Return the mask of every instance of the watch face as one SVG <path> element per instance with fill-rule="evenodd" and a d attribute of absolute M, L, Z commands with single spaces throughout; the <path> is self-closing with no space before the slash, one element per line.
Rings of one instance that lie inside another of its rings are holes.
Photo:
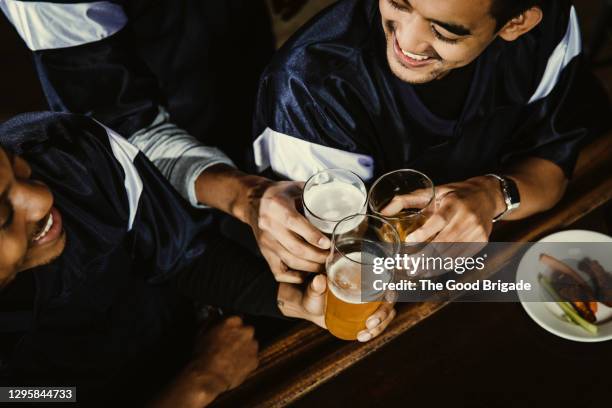
<path fill-rule="evenodd" d="M 504 178 L 505 184 L 505 189 L 508 196 L 508 200 L 510 203 L 507 210 L 514 210 L 520 206 L 520 195 L 516 183 L 512 179 L 508 178 Z"/>
<path fill-rule="evenodd" d="M 504 196 L 504 200 L 506 205 L 506 210 L 501 214 L 496 217 L 493 221 L 494 222 L 498 221 L 502 219 L 511 212 L 519 208 L 520 204 L 520 197 L 518 189 L 516 183 L 511 179 L 507 177 L 503 177 L 495 174 L 488 174 L 488 176 L 491 176 L 499 180 L 501 189 Z"/>

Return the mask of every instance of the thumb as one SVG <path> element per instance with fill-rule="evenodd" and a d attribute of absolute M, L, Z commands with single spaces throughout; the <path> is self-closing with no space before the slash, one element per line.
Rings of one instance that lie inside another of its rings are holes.
<path fill-rule="evenodd" d="M 325 275 L 319 274 L 311 281 L 307 288 L 303 300 L 303 308 L 309 313 L 313 315 L 323 315 L 325 308 L 325 302 L 326 298 L 325 295 L 327 287 L 327 280 Z"/>
<path fill-rule="evenodd" d="M 307 293 L 307 297 L 309 296 L 318 297 L 324 295 L 327 287 L 327 280 L 325 275 L 319 274 L 312 280 L 308 288 Z"/>

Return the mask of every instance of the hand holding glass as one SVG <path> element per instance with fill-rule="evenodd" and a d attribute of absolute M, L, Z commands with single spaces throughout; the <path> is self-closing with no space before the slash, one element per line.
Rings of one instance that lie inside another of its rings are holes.
<path fill-rule="evenodd" d="M 405 169 L 391 172 L 382 176 L 372 185 L 369 195 L 369 206 L 372 212 L 390 222 L 398 232 L 402 242 L 407 242 L 407 237 L 423 225 L 433 214 L 435 210 L 435 188 L 433 182 L 426 175 L 415 170 Z"/>
<path fill-rule="evenodd" d="M 374 257 L 393 257 L 398 253 L 400 245 L 399 237 L 393 226 L 380 217 L 360 214 L 350 216 L 339 222 L 333 231 L 331 252 L 327 260 L 326 265 L 328 284 L 325 319 L 326 325 L 332 335 L 345 340 L 355 340 L 359 332 L 366 329 L 366 321 L 379 307 L 385 300 L 386 291 L 382 290 L 375 290 L 371 284 L 373 278 L 389 282 L 393 279 L 393 270 L 378 276 L 373 276 Z"/>

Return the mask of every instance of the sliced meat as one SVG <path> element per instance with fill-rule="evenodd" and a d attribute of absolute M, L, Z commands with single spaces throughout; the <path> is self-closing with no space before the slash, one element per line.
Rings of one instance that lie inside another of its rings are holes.
<path fill-rule="evenodd" d="M 595 314 L 597 310 L 597 303 L 592 301 L 594 298 L 594 294 L 591 288 L 574 279 L 572 275 L 556 270 L 554 270 L 551 276 L 551 285 L 561 298 L 566 301 L 570 302 L 579 315 L 586 320 L 593 323 L 597 320 Z"/>
<path fill-rule="evenodd" d="M 577 281 L 570 276 L 555 269 L 551 275 L 551 284 L 555 290 L 564 300 L 571 301 L 579 301 L 588 302 L 592 301 L 595 297 L 593 290 L 589 287 Z"/>
<path fill-rule="evenodd" d="M 585 257 L 578 265 L 579 269 L 589 275 L 595 284 L 595 291 L 597 300 L 601 302 L 607 306 L 612 307 L 612 274 L 606 272 L 598 261 L 595 261 Z"/>
<path fill-rule="evenodd" d="M 565 274 L 571 277 L 579 283 L 585 286 L 585 287 L 589 287 L 588 283 L 572 268 L 563 262 L 558 260 L 552 256 L 542 253 L 539 258 L 540 261 L 554 270 Z"/>

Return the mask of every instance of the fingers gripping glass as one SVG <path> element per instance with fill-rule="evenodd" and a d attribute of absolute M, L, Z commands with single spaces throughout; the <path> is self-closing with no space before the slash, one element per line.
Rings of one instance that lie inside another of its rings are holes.
<path fill-rule="evenodd" d="M 372 272 L 376 258 L 394 257 L 398 253 L 400 246 L 400 239 L 394 228 L 385 220 L 377 216 L 359 214 L 348 217 L 339 222 L 333 231 L 331 252 L 326 261 L 326 269 L 328 284 L 325 319 L 327 327 L 334 336 L 346 340 L 355 340 L 358 333 L 366 328 L 366 321 L 378 308 L 385 299 L 386 292 L 382 290 L 375 290 L 374 286 L 370 284 L 373 278 L 389 282 L 393 279 L 393 272 L 387 272 L 381 275 L 374 276 Z"/>
<path fill-rule="evenodd" d="M 424 174 L 415 170 L 404 169 L 387 173 L 375 181 L 370 190 L 368 201 L 372 213 L 384 218 L 392 224 L 398 232 L 402 242 L 406 242 L 409 235 L 425 224 L 435 211 L 435 186 L 431 179 Z"/>

